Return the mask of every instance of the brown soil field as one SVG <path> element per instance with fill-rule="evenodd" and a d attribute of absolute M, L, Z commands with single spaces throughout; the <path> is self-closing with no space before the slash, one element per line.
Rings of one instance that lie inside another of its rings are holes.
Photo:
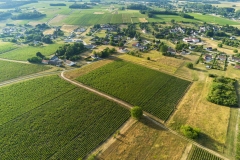
<path fill-rule="evenodd" d="M 73 31 L 74 29 L 78 28 L 78 26 L 72 25 L 63 25 L 61 28 L 61 30 L 65 32 L 69 32 L 69 33 Z"/>
<path fill-rule="evenodd" d="M 147 22 L 149 21 L 145 18 L 139 18 L 139 21 L 142 22 Z"/>

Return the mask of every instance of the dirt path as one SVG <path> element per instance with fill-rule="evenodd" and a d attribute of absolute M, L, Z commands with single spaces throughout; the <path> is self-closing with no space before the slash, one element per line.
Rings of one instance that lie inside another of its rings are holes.
<path fill-rule="evenodd" d="M 117 141 L 117 138 L 112 137 L 110 138 L 100 146 L 90 153 L 87 157 L 93 154 L 96 154 L 94 155 L 101 153 L 102 153 L 108 148 L 116 141 Z M 131 118 L 119 129 L 119 131 L 121 135 L 126 133 L 133 124 L 137 122 L 137 121 Z"/>
<path fill-rule="evenodd" d="M 53 75 L 56 74 L 54 75 L 61 73 L 58 71 L 54 71 L 50 72 L 43 72 L 29 75 L 20 77 L 13 79 L 1 82 L 0 83 L 0 87 L 3 86 L 10 84 L 16 83 L 22 81 L 31 79 L 35 78 L 49 75 Z"/>
<path fill-rule="evenodd" d="M 31 64 L 27 61 L 23 61 L 13 60 L 8 59 L 0 58 L 0 60 L 5 61 L 14 62 L 18 63 Z"/>
<path fill-rule="evenodd" d="M 227 160 L 229 159 L 225 157 L 218 153 L 203 146 L 199 144 L 194 141 L 187 138 L 179 134 L 179 133 L 168 128 L 160 122 L 162 121 L 158 119 L 157 119 L 151 115 L 145 112 L 144 112 L 143 116 L 151 121 L 157 125 L 168 131 L 177 136 L 187 141 L 196 146 L 205 150 L 206 150 L 212 154 L 225 160 Z M 90 87 L 85 85 L 78 82 L 76 82 L 65 77 L 64 74 L 65 71 L 64 71 L 62 72 L 61 73 L 61 77 L 65 80 L 73 84 L 89 91 L 99 95 L 110 100 L 115 102 L 130 110 L 133 106 L 121 100 L 106 94 L 99 91 Z"/>
<path fill-rule="evenodd" d="M 192 146 L 191 142 L 190 145 L 189 143 L 185 150 L 180 160 L 187 160 L 189 153 L 191 150 Z"/>

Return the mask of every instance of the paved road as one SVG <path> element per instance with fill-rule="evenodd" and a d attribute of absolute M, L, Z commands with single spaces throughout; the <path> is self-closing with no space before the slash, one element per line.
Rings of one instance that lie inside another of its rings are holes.
<path fill-rule="evenodd" d="M 112 96 L 108 95 L 105 93 L 99 91 L 83 84 L 78 82 L 76 82 L 65 77 L 64 74 L 65 71 L 61 72 L 61 77 L 65 80 L 75 85 L 85 89 L 89 91 L 99 95 L 110 100 L 115 102 L 126 108 L 130 110 L 133 106 L 123 101 Z M 145 112 L 144 111 L 144 116 L 148 119 L 152 121 L 152 122 L 168 131 L 177 136 L 197 146 L 198 147 L 203 149 L 206 150 L 212 154 L 217 156 L 225 160 L 227 160 L 229 159 L 216 152 L 201 145 L 183 136 L 175 131 L 172 130 L 161 123 L 157 121 L 161 121 L 161 120 L 156 121 L 156 120 L 153 119 L 152 116 Z"/>

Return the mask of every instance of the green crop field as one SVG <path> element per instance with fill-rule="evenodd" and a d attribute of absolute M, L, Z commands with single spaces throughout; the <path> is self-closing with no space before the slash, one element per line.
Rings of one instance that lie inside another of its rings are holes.
<path fill-rule="evenodd" d="M 10 51 L 17 48 L 17 46 L 13 46 L 15 45 L 13 43 L 5 42 L 1 42 L 0 45 L 0 54 L 5 52 Z"/>
<path fill-rule="evenodd" d="M 22 76 L 28 75 L 31 74 L 38 72 L 44 71 L 45 70 L 50 69 L 50 67 L 41 65 L 27 64 L 18 63 L 5 61 L 0 61 L 0 71 L 1 75 L 0 78 L 0 82 L 8 80 Z"/>
<path fill-rule="evenodd" d="M 195 20 L 197 20 L 208 23 L 213 23 L 221 25 L 227 25 L 225 24 L 234 25 L 240 25 L 240 23 L 235 21 L 224 18 L 219 17 L 210 15 L 204 15 L 196 13 L 189 13 L 189 15 L 194 16 Z"/>
<path fill-rule="evenodd" d="M 46 46 L 40 47 L 36 47 L 28 46 L 19 48 L 6 53 L 0 54 L 0 58 L 3 58 L 16 60 L 27 61 L 27 59 L 36 56 L 37 51 L 38 52 L 41 52 L 43 55 L 48 56 L 54 54 L 58 48 L 62 44 L 51 44 Z"/>
<path fill-rule="evenodd" d="M 238 133 L 236 134 L 238 134 L 237 139 L 237 144 L 236 149 L 237 147 L 236 152 L 236 160 L 240 160 L 240 132 L 238 129 Z M 238 128 L 240 128 L 240 123 L 238 124 Z M 239 122 L 240 122 L 240 118 L 239 117 Z"/>
<path fill-rule="evenodd" d="M 83 158 L 116 131 L 130 116 L 129 111 L 113 102 L 107 100 L 94 94 L 74 86 L 68 83 L 56 76 L 49 76 L 40 78 L 0 88 L 0 98 L 1 102 L 0 107 L 0 145 L 1 159 L 29 159 L 76 159 Z"/>
<path fill-rule="evenodd" d="M 222 160 L 222 159 L 212 154 L 207 151 L 202 149 L 195 146 L 192 146 L 192 148 L 188 156 L 187 160 Z"/>
<path fill-rule="evenodd" d="M 163 120 L 166 120 L 172 112 L 176 106 L 179 100 L 181 99 L 191 82 L 174 77 L 157 71 L 153 70 L 134 64 L 122 61 L 115 61 L 89 73 L 76 79 L 83 83 L 91 86 L 109 94 L 119 98 L 133 105 L 139 106 L 149 113 Z"/>

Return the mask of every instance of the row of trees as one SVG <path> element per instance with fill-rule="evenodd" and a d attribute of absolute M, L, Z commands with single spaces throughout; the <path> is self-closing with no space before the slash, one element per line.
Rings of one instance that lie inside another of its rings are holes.
<path fill-rule="evenodd" d="M 0 9 L 17 8 L 15 7 L 17 7 L 28 4 L 32 3 L 36 3 L 39 2 L 34 0 L 31 0 L 27 1 L 17 1 L 11 2 L 13 1 L 8 1 L 4 3 L 1 3 L 0 5 Z"/>
<path fill-rule="evenodd" d="M 16 20 L 27 19 L 31 19 L 40 18 L 46 16 L 46 14 L 43 14 L 39 12 L 28 12 L 26 13 L 21 13 L 17 15 L 12 16 L 11 19 Z"/>
<path fill-rule="evenodd" d="M 71 5 L 70 4 L 69 8 L 76 9 L 89 9 L 90 7 L 88 5 L 84 4 L 79 4 L 75 3 Z"/>

